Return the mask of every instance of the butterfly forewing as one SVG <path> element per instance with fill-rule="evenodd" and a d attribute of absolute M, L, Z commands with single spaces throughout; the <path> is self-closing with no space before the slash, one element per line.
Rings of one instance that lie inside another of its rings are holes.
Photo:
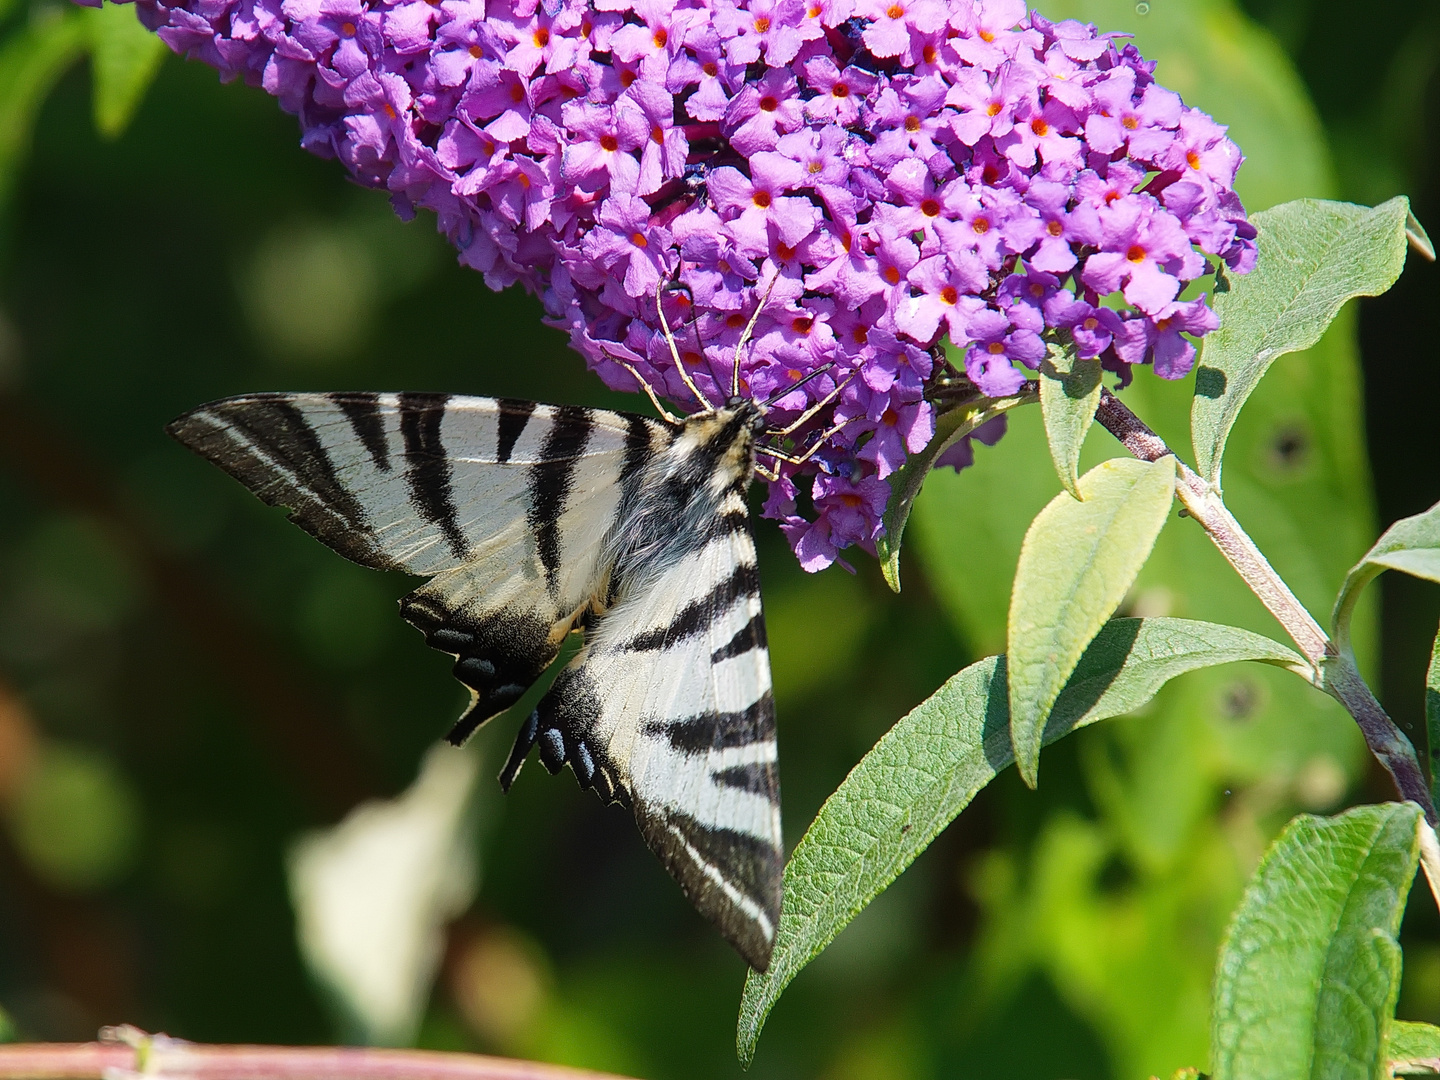
<path fill-rule="evenodd" d="M 501 779 L 507 788 L 533 746 L 552 772 L 569 762 L 581 784 L 633 808 L 642 834 L 691 899 L 757 969 L 767 966 L 778 913 L 783 862 L 772 698 L 754 549 L 743 497 L 753 470 L 752 444 L 760 413 L 747 404 L 697 415 L 674 427 L 628 414 L 509 400 L 425 394 L 256 394 L 212 403 L 179 418 L 169 430 L 335 550 L 364 565 L 432 577 L 402 601 L 402 611 L 434 647 L 456 655 L 455 675 L 473 691 L 472 704 L 450 735 L 455 742 L 516 701 L 554 659 L 567 632 L 584 626 L 586 643 L 523 727 Z"/>

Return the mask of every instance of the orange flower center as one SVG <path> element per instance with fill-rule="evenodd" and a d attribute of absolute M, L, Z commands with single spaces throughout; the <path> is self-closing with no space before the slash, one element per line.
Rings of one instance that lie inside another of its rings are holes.
<path fill-rule="evenodd" d="M 663 27 L 655 31 L 652 38 L 652 42 L 657 49 L 666 47 L 668 40 L 668 33 Z"/>
<path fill-rule="evenodd" d="M 550 36 L 549 30 L 544 27 L 539 27 L 535 31 L 532 37 L 533 44 L 536 48 L 541 49 L 545 48 L 548 44 Z"/>
<path fill-rule="evenodd" d="M 897 268 L 893 266 L 889 266 L 883 271 L 882 276 L 889 284 L 894 285 L 898 284 L 900 280 L 900 273 Z"/>
<path fill-rule="evenodd" d="M 996 36 L 990 31 L 982 29 L 977 35 L 984 41 L 988 43 L 992 43 Z"/>
<path fill-rule="evenodd" d="M 988 116 L 992 117 L 996 116 L 1001 112 L 1003 107 L 1001 101 L 995 100 L 989 104 L 986 111 Z"/>
<path fill-rule="evenodd" d="M 1122 126 L 1128 130 L 1135 131 L 1139 125 L 1137 117 L 1131 116 L 1125 116 L 1122 121 Z"/>
<path fill-rule="evenodd" d="M 1057 220 L 1053 220 L 1046 225 L 1046 230 L 1049 235 L 1053 237 L 1058 237 L 1062 235 L 1064 230 L 1062 223 Z"/>
<path fill-rule="evenodd" d="M 518 84 L 511 86 L 510 95 L 513 102 L 518 103 L 524 100 L 525 94 L 524 87 Z"/>
<path fill-rule="evenodd" d="M 1201 167 L 1201 160 L 1199 154 L 1192 150 L 1186 154 L 1186 159 L 1191 168 L 1198 171 Z"/>
<path fill-rule="evenodd" d="M 920 205 L 920 210 L 926 217 L 933 218 L 938 216 L 941 210 L 940 204 L 933 197 L 922 201 Z"/>
<path fill-rule="evenodd" d="M 864 503 L 860 496 L 850 493 L 846 493 L 839 497 L 841 502 L 848 508 L 855 509 L 859 507 Z"/>
<path fill-rule="evenodd" d="M 905 14 L 905 8 L 899 4 L 893 4 L 886 9 L 886 15 L 892 19 L 901 19 Z"/>
<path fill-rule="evenodd" d="M 776 254 L 782 262 L 787 262 L 793 259 L 796 253 L 796 249 L 787 245 L 782 242 L 777 242 L 776 247 Z"/>
<path fill-rule="evenodd" d="M 808 335 L 813 325 L 813 319 L 809 317 L 799 316 L 793 320 L 791 326 L 794 333 L 802 335 Z"/>
<path fill-rule="evenodd" d="M 768 32 L 771 26 L 771 21 L 769 17 L 761 16 L 755 19 L 753 25 L 756 32 L 762 34 Z"/>
<path fill-rule="evenodd" d="M 1005 351 L 1005 345 L 1001 342 L 992 342 L 987 347 L 987 351 L 993 355 L 1002 355 Z"/>
<path fill-rule="evenodd" d="M 910 115 L 905 119 L 904 126 L 906 131 L 912 133 L 918 132 L 921 126 L 921 122 L 918 116 Z"/>
<path fill-rule="evenodd" d="M 1145 261 L 1147 254 L 1146 250 L 1140 245 L 1137 244 L 1132 246 L 1128 249 L 1126 257 L 1128 261 L 1138 264 Z"/>
<path fill-rule="evenodd" d="M 397 118 L 397 113 L 393 106 L 387 103 L 383 107 L 383 109 L 388 118 L 393 120 Z"/>
<path fill-rule="evenodd" d="M 974 219 L 972 223 L 972 229 L 978 235 L 983 235 L 989 232 L 990 227 L 990 223 L 987 218 L 980 216 Z"/>
<path fill-rule="evenodd" d="M 937 51 L 933 44 L 927 44 L 923 47 L 922 54 L 923 63 L 932 64 L 936 62 L 938 55 Z"/>
<path fill-rule="evenodd" d="M 718 66 L 714 61 L 706 62 L 702 65 L 702 71 L 706 76 L 713 77 L 718 74 Z"/>
<path fill-rule="evenodd" d="M 744 315 L 739 313 L 732 313 L 726 317 L 725 322 L 726 326 L 730 328 L 739 328 L 744 326 L 747 321 Z"/>
<path fill-rule="evenodd" d="M 857 325 L 852 332 L 852 340 L 859 345 L 865 345 L 868 341 L 868 328 L 863 325 Z"/>
<path fill-rule="evenodd" d="M 342 36 L 349 38 L 354 37 L 357 31 L 356 25 L 353 22 L 347 21 L 341 25 L 340 30 Z"/>
<path fill-rule="evenodd" d="M 881 418 L 881 422 L 889 426 L 894 426 L 898 423 L 899 417 L 893 408 L 887 408 Z"/>
<path fill-rule="evenodd" d="M 630 240 L 633 245 L 642 249 L 648 247 L 648 242 L 645 236 L 641 233 L 637 231 L 630 235 Z"/>
<path fill-rule="evenodd" d="M 471 45 L 468 50 L 470 56 L 475 59 L 479 59 L 483 57 L 483 51 L 481 47 L 477 45 Z"/>
<path fill-rule="evenodd" d="M 664 137 L 664 131 L 660 126 L 656 125 L 652 130 L 651 135 L 652 140 L 654 143 L 663 145 Z"/>
<path fill-rule="evenodd" d="M 1048 135 L 1050 130 L 1048 123 L 1042 117 L 1037 117 L 1031 120 L 1030 126 L 1033 133 L 1038 137 L 1042 138 Z"/>
<path fill-rule="evenodd" d="M 692 350 L 682 353 L 682 362 L 688 366 L 695 367 L 699 366 L 704 363 L 704 359 L 702 355 Z"/>
<path fill-rule="evenodd" d="M 626 69 L 621 71 L 620 76 L 620 81 L 623 87 L 628 88 L 638 77 L 638 72 L 633 70 Z"/>
<path fill-rule="evenodd" d="M 599 142 L 602 149 L 608 152 L 615 152 L 618 148 L 618 141 L 614 135 L 606 134 L 601 136 Z"/>
<path fill-rule="evenodd" d="M 753 205 L 762 209 L 768 208 L 772 202 L 772 198 L 770 192 L 763 190 L 758 190 L 753 193 L 752 198 Z"/>
<path fill-rule="evenodd" d="M 841 99 L 848 97 L 850 90 L 847 84 L 840 81 L 833 85 L 831 93 L 833 97 Z"/>
<path fill-rule="evenodd" d="M 1099 326 L 1098 318 L 1091 316 L 1082 321 L 1082 325 L 1086 330 L 1093 331 Z"/>
<path fill-rule="evenodd" d="M 958 299 L 958 292 L 953 286 L 947 285 L 941 291 L 939 295 L 942 302 L 948 305 L 954 305 Z"/>
<path fill-rule="evenodd" d="M 777 110 L 779 102 L 774 96 L 767 95 L 761 99 L 759 106 L 762 111 L 773 112 Z"/>

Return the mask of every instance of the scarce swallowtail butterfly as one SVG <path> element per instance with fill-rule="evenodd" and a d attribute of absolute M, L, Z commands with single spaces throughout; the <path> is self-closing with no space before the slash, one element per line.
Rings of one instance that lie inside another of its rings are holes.
<path fill-rule="evenodd" d="M 447 738 L 460 744 L 482 723 L 514 704 L 553 661 L 571 630 L 583 630 L 583 645 L 522 726 L 499 780 L 507 791 L 532 749 L 552 774 L 568 763 L 581 786 L 631 809 L 646 841 L 696 906 L 757 970 L 768 966 L 780 909 L 783 860 L 774 710 L 756 559 L 746 502 L 758 451 L 785 457 L 758 442 L 767 432 L 762 406 L 740 396 L 688 416 L 657 421 L 634 414 L 515 400 L 418 393 L 271 393 L 238 396 L 202 406 L 172 422 L 168 431 L 341 555 L 370 568 L 402 570 L 431 580 L 401 600 L 401 613 L 434 648 L 457 656 L 453 674 L 471 690 L 472 701 Z"/>

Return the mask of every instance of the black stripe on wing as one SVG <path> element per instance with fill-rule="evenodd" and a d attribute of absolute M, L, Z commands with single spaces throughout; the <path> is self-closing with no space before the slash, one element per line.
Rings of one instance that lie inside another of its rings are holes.
<path fill-rule="evenodd" d="M 532 467 L 530 486 L 531 503 L 528 517 L 551 594 L 558 594 L 561 547 L 559 519 L 567 507 L 577 461 L 584 450 L 593 426 L 590 410 L 574 406 L 560 406 L 555 409 L 551 426 L 545 437 L 539 456 L 541 460 Z"/>
<path fill-rule="evenodd" d="M 169 434 L 234 477 L 266 503 L 288 509 L 291 520 L 332 549 L 357 563 L 380 569 L 394 568 L 394 562 L 380 551 L 361 504 L 340 480 L 334 465 L 315 431 L 287 394 L 256 394 L 213 402 L 185 414 L 166 427 Z"/>
<path fill-rule="evenodd" d="M 774 740 L 775 714 L 772 694 L 768 690 L 746 709 L 737 711 L 713 711 L 679 719 L 647 722 L 640 728 L 643 736 L 667 739 L 674 749 L 690 754 L 698 754 L 706 751 L 745 747 L 760 742 Z"/>
<path fill-rule="evenodd" d="M 412 506 L 420 516 L 440 528 L 457 560 L 469 557 L 469 546 L 460 527 L 451 479 L 452 467 L 441 438 L 441 427 L 450 394 L 402 393 L 399 397 L 400 423 L 406 462 L 406 477 Z"/>
<path fill-rule="evenodd" d="M 737 563 L 729 576 L 721 581 L 706 595 L 690 602 L 675 615 L 669 624 L 639 633 L 619 648 L 631 651 L 648 651 L 662 649 L 709 629 L 714 622 L 740 598 L 758 596 L 760 587 L 758 571 L 754 563 Z"/>

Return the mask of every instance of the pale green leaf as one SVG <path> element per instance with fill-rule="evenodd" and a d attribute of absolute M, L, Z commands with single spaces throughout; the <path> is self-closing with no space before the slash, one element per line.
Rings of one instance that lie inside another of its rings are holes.
<path fill-rule="evenodd" d="M 1226 286 L 1217 288 L 1212 304 L 1221 326 L 1205 338 L 1197 369 L 1192 414 L 1192 439 L 1199 473 L 1218 488 L 1226 440 L 1243 405 L 1277 357 L 1315 345 L 1345 302 L 1354 297 L 1379 295 L 1389 289 L 1403 268 L 1406 248 L 1405 222 L 1410 210 L 1406 198 L 1397 197 L 1374 209 L 1343 203 L 1310 199 L 1297 200 L 1256 214 L 1251 220 L 1258 230 L 1258 261 L 1251 274 L 1229 277 Z"/>
<path fill-rule="evenodd" d="M 1078 483 L 1078 469 L 1081 447 L 1093 423 L 1101 392 L 1101 366 L 1098 359 L 1083 359 L 1076 356 L 1074 350 L 1051 346 L 1048 357 L 1040 367 L 1040 400 L 1050 454 L 1063 486 L 1076 499 L 1082 498 Z"/>
<path fill-rule="evenodd" d="M 894 592 L 900 592 L 899 559 L 902 537 L 915 499 L 938 458 L 954 444 L 983 424 L 1019 405 L 1034 401 L 1036 394 L 1033 384 L 1028 383 L 1018 394 L 1004 398 L 979 397 L 940 412 L 937 416 L 934 435 L 922 452 L 908 456 L 905 464 L 888 478 L 892 493 L 882 517 L 883 531 L 876 541 L 876 553 L 884 579 Z"/>
<path fill-rule="evenodd" d="M 1331 819 L 1303 815 L 1293 820 L 1267 852 L 1249 885 L 1227 933 L 1216 974 L 1212 1020 L 1212 1061 L 1215 1080 L 1382 1080 L 1389 1076 L 1385 1039 L 1398 991 L 1401 957 L 1396 935 L 1418 860 L 1420 809 L 1411 802 L 1359 807 Z"/>
<path fill-rule="evenodd" d="M 1102 463 L 1079 480 L 1081 502 L 1062 492 L 1036 517 L 1025 537 L 1015 575 L 1008 626 L 1009 696 L 1012 738 L 1019 771 L 1027 784 L 1035 786 L 1042 735 L 1052 706 L 1092 639 L 1121 603 L 1150 553 L 1168 515 L 1174 497 L 1175 458 L 1168 455 L 1155 463 L 1119 458 Z"/>
<path fill-rule="evenodd" d="M 8 35 L 0 47 L 0 209 L 6 204 L 29 144 L 33 125 L 40 106 L 56 81 L 83 51 L 85 44 L 85 12 L 68 6 L 32 21 Z"/>
<path fill-rule="evenodd" d="M 1440 1028 L 1429 1024 L 1395 1020 L 1390 1024 L 1387 1054 L 1392 1075 L 1440 1075 Z"/>
<path fill-rule="evenodd" d="M 1342 650 L 1348 648 L 1350 620 L 1356 603 L 1365 585 L 1386 569 L 1395 569 L 1426 580 L 1440 582 L 1440 502 L 1425 512 L 1395 522 L 1349 572 L 1336 599 L 1333 617 L 1333 636 Z"/>
<path fill-rule="evenodd" d="M 748 1065 L 768 1013 L 791 979 L 901 873 L 995 775 L 1013 761 L 1009 737 L 1005 659 L 1000 657 L 980 661 L 951 678 L 939 691 L 899 721 L 860 762 L 822 808 L 787 864 L 781 921 L 768 971 L 749 974 L 740 1013 L 736 1045 L 742 1062 Z M 1300 656 L 1270 639 L 1236 628 L 1184 619 L 1114 619 L 1097 634 L 1053 708 L 1044 739 L 1050 743 L 1079 727 L 1143 707 L 1166 681 L 1191 670 L 1246 659 L 1293 669 L 1304 666 Z"/>
<path fill-rule="evenodd" d="M 1437 632 L 1426 680 L 1425 707 L 1432 801 L 1440 806 L 1440 632 Z"/>
<path fill-rule="evenodd" d="M 167 53 L 164 43 L 138 21 L 133 5 L 109 4 L 85 12 L 88 22 L 92 62 L 94 116 L 97 129 L 108 138 L 117 138 L 128 125 Z"/>

